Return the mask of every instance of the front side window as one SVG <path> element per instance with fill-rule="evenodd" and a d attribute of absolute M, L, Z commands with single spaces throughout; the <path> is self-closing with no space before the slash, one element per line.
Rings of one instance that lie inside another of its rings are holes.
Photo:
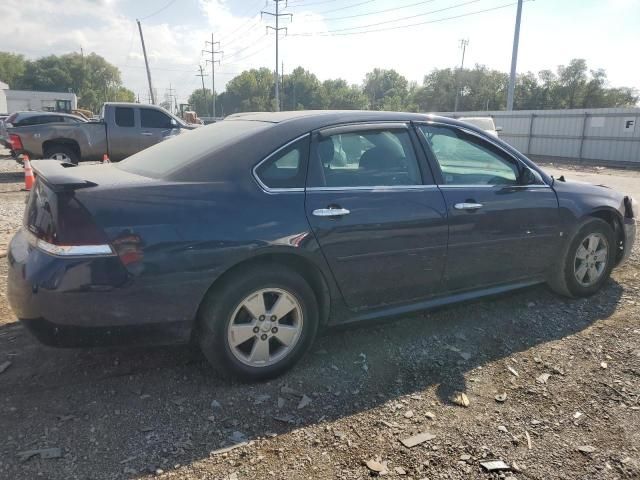
<path fill-rule="evenodd" d="M 169 129 L 173 128 L 171 118 L 167 115 L 157 110 L 146 108 L 141 108 L 140 112 L 141 116 L 141 124 L 142 128 L 150 128 Z"/>
<path fill-rule="evenodd" d="M 256 175 L 265 186 L 269 188 L 304 188 L 306 172 L 306 158 L 308 154 L 309 146 L 309 137 L 307 136 L 277 152 L 259 165 L 256 169 Z"/>
<path fill-rule="evenodd" d="M 309 187 L 346 187 L 407 186 L 422 184 L 418 163 L 408 131 L 404 129 L 374 129 L 370 130 L 355 131 L 319 137 L 312 151 L 312 158 Z"/>
<path fill-rule="evenodd" d="M 428 125 L 423 125 L 418 127 L 426 140 L 442 172 L 444 184 L 465 185 L 514 185 L 518 183 L 519 173 L 519 167 L 517 162 L 500 151 L 489 143 L 457 129 L 447 127 Z"/>
<path fill-rule="evenodd" d="M 117 126 L 122 127 L 134 127 L 135 123 L 134 118 L 134 109 L 129 107 L 115 107 L 115 122 Z"/>

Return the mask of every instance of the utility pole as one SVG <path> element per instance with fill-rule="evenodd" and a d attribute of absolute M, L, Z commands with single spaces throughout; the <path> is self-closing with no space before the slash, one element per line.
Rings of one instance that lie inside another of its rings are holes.
<path fill-rule="evenodd" d="M 171 86 L 171 82 L 168 90 L 169 104 L 169 110 L 172 114 L 173 112 L 173 104 L 172 99 L 176 98 L 175 97 L 175 95 L 173 93 L 174 90 Z"/>
<path fill-rule="evenodd" d="M 204 77 L 209 75 L 203 73 L 203 69 L 202 65 L 199 65 L 199 67 L 200 73 L 195 75 L 201 77 L 202 85 L 202 89 L 204 98 L 206 98 L 206 94 L 204 82 Z"/>
<path fill-rule="evenodd" d="M 215 55 L 218 54 L 224 55 L 222 50 L 216 50 L 216 48 L 220 48 L 220 42 L 214 42 L 214 36 L 212 32 L 211 37 L 211 41 L 206 41 L 204 45 L 211 45 L 211 50 L 203 50 L 203 53 L 207 53 L 211 54 L 211 60 L 206 60 L 207 63 L 211 63 L 212 87 L 212 117 L 215 118 L 216 116 L 215 84 L 215 65 L 216 63 L 220 64 L 220 60 L 215 60 Z"/>
<path fill-rule="evenodd" d="M 465 57 L 466 49 L 469 43 L 469 39 L 460 39 L 460 47 L 462 50 L 462 57 L 460 70 L 459 72 L 463 70 L 464 66 L 464 61 Z M 460 74 L 456 75 L 456 93 L 454 105 L 454 112 L 458 112 L 460 90 L 461 90 L 459 83 L 459 78 Z"/>
<path fill-rule="evenodd" d="M 516 77 L 517 56 L 518 52 L 520 27 L 522 11 L 523 0 L 518 0 L 516 19 L 514 35 L 510 75 L 508 88 L 507 105 L 507 111 L 513 110 L 514 96 Z"/>
<path fill-rule="evenodd" d="M 155 99 L 153 91 L 151 76 L 148 61 L 146 49 L 143 35 L 141 25 L 139 20 L 136 20 L 138 27 L 140 35 L 143 52 L 145 63 L 148 81 L 150 94 L 151 103 L 155 105 Z"/>
<path fill-rule="evenodd" d="M 207 109 L 206 100 L 206 91 L 204 81 L 204 77 L 208 75 L 203 73 L 203 69 L 202 65 L 199 65 L 199 67 L 200 73 L 195 75 L 201 77 L 204 106 L 204 112 L 206 113 Z M 196 108 L 194 104 L 193 108 Z"/>
<path fill-rule="evenodd" d="M 282 101 L 280 106 L 280 110 L 283 110 L 284 108 L 284 63 L 282 60 L 281 67 L 281 72 L 280 70 L 281 76 L 280 75 L 281 81 L 281 90 L 283 95 L 282 96 Z"/>
<path fill-rule="evenodd" d="M 276 111 L 280 111 L 279 77 L 279 31 L 284 30 L 286 35 L 287 29 L 288 28 L 279 26 L 279 18 L 283 16 L 289 16 L 291 21 L 293 16 L 292 14 L 283 14 L 279 13 L 279 3 L 284 1 L 286 7 L 286 0 L 272 0 L 275 4 L 275 13 L 266 11 L 261 11 L 261 17 L 266 14 L 275 18 L 275 27 L 267 26 L 267 33 L 269 29 L 275 30 L 275 95 Z"/>

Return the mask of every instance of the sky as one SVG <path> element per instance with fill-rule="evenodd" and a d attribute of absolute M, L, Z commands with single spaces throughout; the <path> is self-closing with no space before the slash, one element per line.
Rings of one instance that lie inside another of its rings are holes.
<path fill-rule="evenodd" d="M 134 91 L 144 103 L 148 97 L 148 88 L 136 18 L 141 21 L 150 62 L 153 84 L 160 101 L 170 90 L 184 103 L 191 92 L 201 86 L 198 65 L 205 67 L 205 86 L 211 89 L 211 67 L 201 50 L 210 50 L 207 40 L 219 41 L 215 78 L 216 91 L 222 91 L 226 82 L 245 69 L 262 67 L 275 68 L 275 48 L 274 19 L 271 15 L 260 15 L 260 10 L 275 12 L 274 0 L 1 0 L 0 5 L 0 50 L 23 54 L 28 58 L 72 52 L 96 52 L 120 69 L 124 85 Z M 280 26 L 288 29 L 280 32 L 280 57 L 285 73 L 300 65 L 316 74 L 321 80 L 339 77 L 360 85 L 366 73 L 376 67 L 395 69 L 410 80 L 421 83 L 424 76 L 433 69 L 459 66 L 461 59 L 460 39 L 468 39 L 464 66 L 482 65 L 508 72 L 510 67 L 517 0 L 289 0 L 286 6 L 284 0 L 280 4 L 280 12 L 292 15 L 280 17 Z M 552 70 L 574 58 L 585 58 L 590 68 L 605 68 L 611 86 L 628 86 L 640 90 L 640 63 L 636 58 L 640 42 L 640 0 L 531 0 L 524 2 L 518 59 L 518 72 Z"/>

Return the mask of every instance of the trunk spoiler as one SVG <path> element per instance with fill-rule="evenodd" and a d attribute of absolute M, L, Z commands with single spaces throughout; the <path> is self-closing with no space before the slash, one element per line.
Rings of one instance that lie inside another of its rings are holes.
<path fill-rule="evenodd" d="M 73 168 L 78 166 L 77 165 L 65 162 L 58 162 L 54 160 L 35 160 L 30 163 L 37 176 L 41 178 L 46 183 L 55 191 L 72 190 L 96 186 L 98 185 L 91 181 L 83 179 L 79 175 L 74 175 Z"/>

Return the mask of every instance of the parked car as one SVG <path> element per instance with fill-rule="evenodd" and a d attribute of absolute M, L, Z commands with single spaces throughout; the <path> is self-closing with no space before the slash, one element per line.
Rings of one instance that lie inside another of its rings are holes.
<path fill-rule="evenodd" d="M 10 139 L 10 133 L 14 128 L 55 123 L 58 124 L 74 124 L 86 122 L 84 118 L 74 115 L 63 113 L 40 111 L 22 111 L 13 113 L 6 118 L 4 122 L 0 121 L 0 140 L 6 147 L 10 149 L 12 154 L 16 156 L 17 154 L 14 149 Z"/>
<path fill-rule="evenodd" d="M 497 137 L 499 136 L 499 132 L 502 131 L 502 127 L 496 127 L 495 123 L 492 117 L 460 117 L 459 120 L 473 125 L 494 136 Z"/>
<path fill-rule="evenodd" d="M 18 154 L 27 153 L 33 158 L 48 158 L 70 163 L 101 160 L 104 154 L 108 154 L 112 161 L 118 161 L 162 141 L 175 136 L 182 131 L 194 129 L 195 125 L 188 125 L 159 106 L 130 103 L 104 103 L 99 122 L 58 123 L 53 124 L 26 126 L 8 129 L 12 149 Z"/>
<path fill-rule="evenodd" d="M 575 297 L 594 295 L 607 280 L 612 269 L 628 257 L 634 241 L 638 207 L 630 197 L 604 187 L 553 178 L 512 147 L 480 129 L 452 119 L 407 112 L 326 112 L 251 113 L 216 123 L 145 150 L 117 164 L 74 167 L 50 161 L 33 161 L 37 179 L 25 212 L 24 227 L 13 237 L 9 249 L 8 298 L 17 317 L 45 344 L 67 346 L 132 342 L 137 338 L 149 342 L 197 341 L 213 365 L 252 379 L 270 378 L 290 368 L 312 344 L 319 327 L 391 317 L 546 282 L 559 294 Z"/>

